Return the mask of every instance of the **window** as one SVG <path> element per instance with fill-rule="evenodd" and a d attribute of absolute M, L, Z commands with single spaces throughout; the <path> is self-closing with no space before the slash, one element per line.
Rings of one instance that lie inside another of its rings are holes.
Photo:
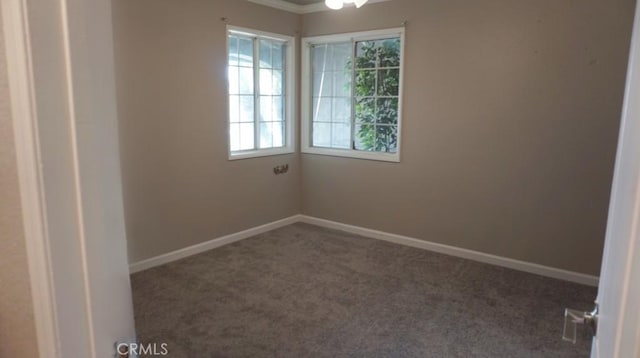
<path fill-rule="evenodd" d="M 302 97 L 303 125 L 302 152 L 310 153 L 399 162 L 401 107 L 402 61 L 404 29 L 393 29 L 388 30 L 307 38 L 303 39 L 303 90 Z"/>
<path fill-rule="evenodd" d="M 229 105 L 228 109 L 229 133 L 229 159 L 239 159 L 251 157 L 290 153 L 294 151 L 293 111 L 294 83 L 293 73 L 294 63 L 294 39 L 289 37 L 233 27 L 228 27 L 228 89 Z"/>

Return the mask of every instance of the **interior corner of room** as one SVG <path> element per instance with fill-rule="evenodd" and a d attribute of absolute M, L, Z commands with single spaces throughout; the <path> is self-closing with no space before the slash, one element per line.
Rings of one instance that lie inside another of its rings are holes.
<path fill-rule="evenodd" d="M 567 2 L 505 6 L 499 3 L 445 4 L 402 0 L 370 4 L 358 9 L 298 14 L 246 2 L 113 1 L 113 14 L 120 131 L 129 256 L 131 264 L 297 215 L 321 219 L 591 276 L 599 273 L 624 87 L 633 1 L 620 1 L 616 7 L 598 1 L 583 4 L 577 14 Z M 236 161 L 227 160 L 226 27 L 232 25 L 301 38 L 321 35 L 397 27 L 406 22 L 406 43 L 401 162 L 389 163 L 298 153 Z M 287 163 L 291 168 L 286 175 L 273 176 L 272 167 Z"/>
<path fill-rule="evenodd" d="M 636 223 L 638 219 L 637 98 L 640 68 L 640 13 L 635 0 L 535 1 L 325 0 L 18 0 L 2 2 L 0 97 L 0 282 L 6 287 L 0 299 L 0 356 L 104 356 L 103 352 L 133 357 L 141 347 L 160 355 L 184 357 L 218 354 L 225 356 L 532 356 L 631 357 L 637 322 L 630 319 L 640 300 Z M 605 331 L 597 330 L 599 306 L 605 313 Z"/>

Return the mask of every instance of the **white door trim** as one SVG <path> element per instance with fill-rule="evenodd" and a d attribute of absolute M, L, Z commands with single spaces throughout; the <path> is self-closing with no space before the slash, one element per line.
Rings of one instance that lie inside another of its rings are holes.
<path fill-rule="evenodd" d="M 85 304 L 87 308 L 85 318 L 87 322 L 88 338 L 88 345 L 93 358 L 95 358 L 97 353 L 95 339 L 94 321 L 91 309 L 91 302 L 90 281 L 87 257 L 87 242 L 83 204 L 83 200 L 82 183 L 80 171 L 80 163 L 78 151 L 78 135 L 76 111 L 74 88 L 73 67 L 70 40 L 68 10 L 68 0 L 61 0 L 62 34 L 66 80 L 68 108 L 69 123 L 71 134 L 71 141 L 70 145 L 72 154 L 74 187 L 75 195 L 75 206 L 77 218 L 77 230 L 81 255 L 80 260 L 83 281 L 84 297 Z"/>
<path fill-rule="evenodd" d="M 2 0 L 2 17 L 11 99 L 11 108 L 15 141 L 23 220 L 29 271 L 38 349 L 41 356 L 58 357 L 60 352 L 53 279 L 51 273 L 51 254 L 49 248 L 49 242 L 40 154 L 31 57 L 25 0 Z"/>
<path fill-rule="evenodd" d="M 135 338 L 129 276 L 126 260 L 126 243 L 117 144 L 117 125 L 110 0 L 1 0 L 13 121 L 27 255 L 39 353 L 43 357 L 101 357 L 115 353 L 114 342 L 133 342 Z"/>
<path fill-rule="evenodd" d="M 640 164 L 640 5 L 636 8 L 626 82 L 625 93 L 612 189 L 601 273 L 601 280 L 597 300 L 599 304 L 599 322 L 598 333 L 593 342 L 592 357 L 606 358 L 611 357 L 639 357 L 640 351 Z"/>

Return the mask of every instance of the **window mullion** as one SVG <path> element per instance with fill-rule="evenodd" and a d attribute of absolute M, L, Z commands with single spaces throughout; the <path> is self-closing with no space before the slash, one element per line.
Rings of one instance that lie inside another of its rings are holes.
<path fill-rule="evenodd" d="M 355 122 L 356 100 L 355 92 L 356 84 L 356 46 L 357 42 L 352 39 L 352 49 L 351 72 L 351 114 L 350 123 L 351 121 L 350 130 L 350 146 L 352 150 L 356 150 L 355 141 Z"/>
<path fill-rule="evenodd" d="M 283 56 L 281 68 L 282 72 L 282 88 L 281 92 L 282 100 L 282 118 L 283 120 L 281 124 L 282 126 L 282 134 L 283 138 L 282 145 L 286 147 L 288 145 L 289 135 L 287 130 L 288 112 L 288 85 L 289 75 L 287 69 L 288 60 L 286 55 L 288 52 L 288 42 L 285 42 L 282 46 L 282 51 L 280 55 Z M 273 66 L 273 62 L 274 54 L 272 49 L 271 57 L 272 59 L 272 68 Z M 273 144 L 273 131 L 272 133 L 272 146 Z M 273 113 L 273 107 L 272 110 Z"/>
<path fill-rule="evenodd" d="M 253 49 L 254 57 L 253 55 L 254 89 L 254 148 L 255 150 L 259 149 L 259 136 L 260 134 L 259 129 L 260 107 L 260 93 L 259 91 L 260 87 L 259 72 L 260 74 L 259 65 L 260 54 L 259 51 L 259 40 L 256 36 L 253 39 Z"/>
<path fill-rule="evenodd" d="M 375 77 L 374 86 L 374 112 L 373 133 L 374 137 L 373 146 L 374 144 L 373 150 L 378 152 L 378 129 L 377 125 L 379 121 L 378 114 L 378 86 L 379 76 L 378 78 L 379 70 L 378 66 L 379 64 L 378 51 L 376 50 L 374 70 L 374 79 Z"/>
<path fill-rule="evenodd" d="M 331 65 L 330 70 L 324 73 L 329 73 L 331 87 L 329 91 L 328 101 L 329 101 L 330 112 L 329 121 L 330 119 L 329 128 L 329 140 L 328 147 L 333 147 L 334 139 L 333 134 L 333 129 L 335 121 L 334 114 L 335 116 L 335 110 L 334 106 L 335 102 L 335 71 L 334 73 L 335 68 Z M 334 64 L 334 54 L 335 46 L 328 46 L 325 52 L 325 57 L 329 57 L 330 61 Z M 326 56 L 328 54 L 330 56 Z"/>

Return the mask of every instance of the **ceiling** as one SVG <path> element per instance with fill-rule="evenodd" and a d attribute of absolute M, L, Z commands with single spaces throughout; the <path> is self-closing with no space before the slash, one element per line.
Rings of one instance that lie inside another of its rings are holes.
<path fill-rule="evenodd" d="M 321 11 L 326 11 L 330 10 L 324 5 L 324 0 L 246 0 L 251 2 L 291 12 L 301 14 L 316 12 Z M 391 0 L 369 0 L 367 4 L 371 4 Z"/>
<path fill-rule="evenodd" d="M 324 1 L 322 0 L 283 0 L 294 4 L 301 5 L 307 5 L 317 3 L 321 3 Z"/>

